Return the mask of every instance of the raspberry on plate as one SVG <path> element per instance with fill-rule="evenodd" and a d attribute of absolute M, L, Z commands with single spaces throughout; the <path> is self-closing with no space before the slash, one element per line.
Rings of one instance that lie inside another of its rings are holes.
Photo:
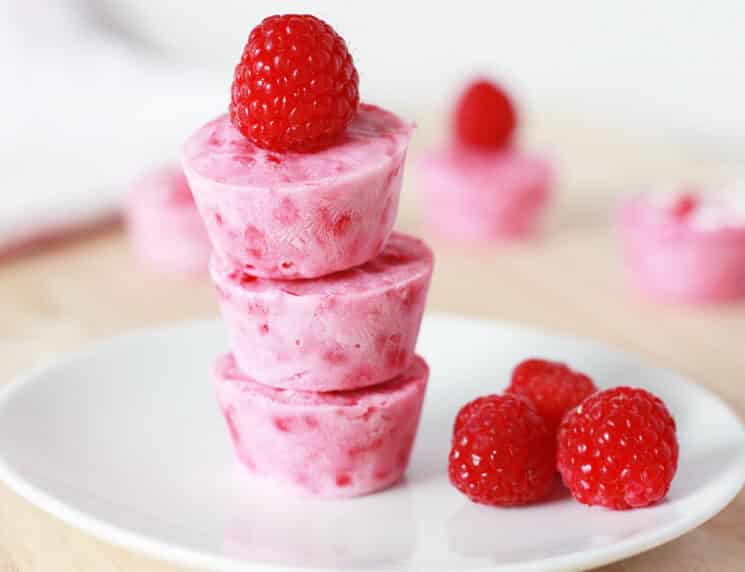
<path fill-rule="evenodd" d="M 456 138 L 461 144 L 487 150 L 502 148 L 509 143 L 516 125 L 516 113 L 513 105 L 508 95 L 499 87 L 491 81 L 484 79 L 474 81 L 468 86 L 457 102 L 454 113 L 454 129 Z"/>
<path fill-rule="evenodd" d="M 627 387 L 619 387 L 598 392 L 588 398 L 577 408 L 565 417 L 559 429 L 557 467 L 565 484 L 577 500 L 584 504 L 619 510 L 648 506 L 662 500 L 667 494 L 678 465 L 678 445 L 675 422 L 662 401 L 646 390 Z"/>
<path fill-rule="evenodd" d="M 511 383 L 506 391 L 513 394 L 522 395 L 530 400 L 540 415 L 544 417 L 552 430 L 556 429 L 566 412 L 580 404 L 585 398 L 594 393 L 597 389 L 590 377 L 582 373 L 574 371 L 562 363 L 538 359 L 529 359 L 520 363 L 513 372 Z"/>
<path fill-rule="evenodd" d="M 491 395 L 479 398 L 465 405 L 459 414 L 449 459 L 449 477 L 452 484 L 475 503 L 499 506 L 523 505 L 540 500 L 548 495 L 554 483 L 555 440 L 544 419 L 538 415 L 529 402 L 520 397 L 511 395 Z"/>
<path fill-rule="evenodd" d="M 359 102 L 358 74 L 344 40 L 326 23 L 312 15 L 272 15 L 252 30 L 240 61 L 235 70 L 231 92 L 230 117 L 235 127 L 258 146 L 279 152 L 292 151 L 304 152 L 313 151 L 330 144 L 342 134 L 355 113 Z"/>

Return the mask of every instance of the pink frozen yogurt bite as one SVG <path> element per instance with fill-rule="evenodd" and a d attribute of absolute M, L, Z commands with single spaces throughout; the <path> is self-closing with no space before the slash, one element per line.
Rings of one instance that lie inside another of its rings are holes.
<path fill-rule="evenodd" d="M 251 473 L 269 478 L 304 493 L 325 498 L 360 496 L 389 487 L 401 478 L 407 466 L 417 429 L 429 373 L 427 364 L 417 356 L 407 370 L 395 379 L 375 387 L 345 392 L 319 393 L 278 389 L 254 381 L 242 374 L 231 354 L 218 358 L 214 368 L 216 395 L 230 433 L 236 455 L 242 465 Z"/>
<path fill-rule="evenodd" d="M 311 280 L 272 280 L 256 278 L 232 267 L 215 255 L 210 264 L 212 278 L 218 290 L 222 313 L 228 329 L 232 349 L 241 369 L 262 383 L 278 387 L 300 390 L 323 391 L 347 390 L 376 384 L 395 377 L 409 367 L 412 361 L 433 267 L 432 251 L 418 239 L 394 232 L 382 253 L 362 266 Z"/>
<path fill-rule="evenodd" d="M 552 170 L 548 160 L 510 148 L 494 152 L 467 148 L 454 144 L 446 148 L 431 151 L 422 158 L 419 167 L 424 210 L 432 227 L 448 238 L 467 243 L 485 243 L 527 237 L 535 230 L 538 218 L 549 200 Z"/>
<path fill-rule="evenodd" d="M 413 126 L 387 111 L 371 105 L 361 104 L 357 113 L 338 142 L 330 147 L 311 153 L 279 153 L 257 147 L 239 132 L 226 114 L 206 124 L 188 139 L 183 150 L 183 165 L 215 250 L 228 263 L 256 276 L 289 279 L 312 278 L 358 266 L 375 256 L 383 249 L 396 219 L 405 157 Z"/>
<path fill-rule="evenodd" d="M 745 193 L 701 193 L 694 189 L 675 192 L 644 193 L 630 198 L 622 205 L 619 218 L 625 258 L 636 286 L 654 298 L 663 301 L 695 303 L 719 302 L 745 298 Z"/>
<path fill-rule="evenodd" d="M 125 205 L 125 214 L 130 240 L 138 257 L 160 272 L 185 275 L 206 275 L 211 246 L 182 169 L 175 165 L 164 165 L 150 171 L 141 177 L 131 186 Z"/>

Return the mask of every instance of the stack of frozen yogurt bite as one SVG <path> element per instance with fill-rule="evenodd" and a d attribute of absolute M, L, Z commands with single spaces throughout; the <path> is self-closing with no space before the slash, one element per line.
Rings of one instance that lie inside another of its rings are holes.
<path fill-rule="evenodd" d="M 288 15 L 268 17 L 252 31 L 234 76 L 229 113 L 207 123 L 186 140 L 182 164 L 214 250 L 209 269 L 219 297 L 232 351 L 216 359 L 213 372 L 217 397 L 239 462 L 247 471 L 303 492 L 325 498 L 358 496 L 383 489 L 397 482 L 406 470 L 417 429 L 429 373 L 426 362 L 414 353 L 433 267 L 433 252 L 419 239 L 392 231 L 397 214 L 406 154 L 414 126 L 386 110 L 358 102 L 358 75 L 343 39 L 326 23 L 311 16 Z"/>

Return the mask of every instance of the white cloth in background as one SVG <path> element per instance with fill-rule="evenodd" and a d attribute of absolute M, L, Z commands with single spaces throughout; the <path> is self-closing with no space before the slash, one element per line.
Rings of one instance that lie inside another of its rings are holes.
<path fill-rule="evenodd" d="M 181 142 L 197 126 L 226 107 L 227 90 L 202 72 L 168 63 L 106 31 L 89 12 L 92 3 L 81 0 L 0 0 L 0 62 L 0 126 L 0 189 L 0 251 L 51 232 L 91 224 L 118 211 L 127 183 L 149 164 L 178 158 Z"/>

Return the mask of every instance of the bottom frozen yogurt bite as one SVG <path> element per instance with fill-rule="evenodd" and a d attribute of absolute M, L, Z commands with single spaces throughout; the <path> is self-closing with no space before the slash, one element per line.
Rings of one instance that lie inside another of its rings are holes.
<path fill-rule="evenodd" d="M 423 207 L 431 225 L 443 235 L 462 242 L 481 243 L 526 237 L 532 234 L 537 225 L 537 220 L 549 200 L 552 171 L 550 164 L 542 158 L 511 149 L 494 152 L 469 149 L 453 145 L 445 149 L 430 151 L 419 164 L 422 185 Z"/>
<path fill-rule="evenodd" d="M 279 389 L 259 383 L 245 376 L 238 368 L 231 353 L 218 358 L 214 368 L 216 396 L 226 422 L 237 458 L 249 473 L 265 477 L 303 493 L 323 498 L 350 497 L 364 495 L 389 487 L 401 478 L 407 466 L 418 425 L 429 373 L 426 362 L 417 356 L 411 366 L 396 379 L 373 387 L 343 392 L 318 393 Z"/>
<path fill-rule="evenodd" d="M 625 259 L 635 285 L 653 298 L 665 301 L 695 303 L 718 302 L 745 298 L 745 192 L 704 193 L 694 188 L 676 191 L 639 194 L 627 200 L 621 207 L 619 219 Z"/>
<path fill-rule="evenodd" d="M 159 272 L 181 275 L 206 275 L 211 246 L 184 174 L 180 167 L 173 165 L 162 165 L 141 176 L 131 187 L 125 205 L 125 213 L 129 238 L 138 257 Z"/>

